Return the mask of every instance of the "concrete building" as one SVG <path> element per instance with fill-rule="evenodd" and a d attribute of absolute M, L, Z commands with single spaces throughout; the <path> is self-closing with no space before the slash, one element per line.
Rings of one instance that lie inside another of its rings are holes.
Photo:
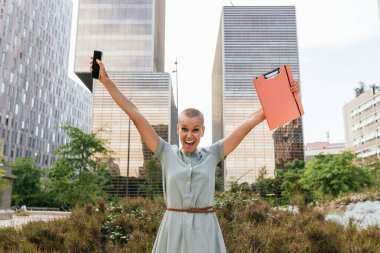
<path fill-rule="evenodd" d="M 28 1 L 8 0 L 0 2 L 0 136 L 3 140 L 0 144 L 3 148 L 4 158 L 10 161 L 15 161 L 17 157 L 35 157 L 38 166 L 48 168 L 55 162 L 56 156 L 52 150 L 66 142 L 66 135 L 61 131 L 60 126 L 67 123 L 78 126 L 86 131 L 90 131 L 92 118 L 91 113 L 92 97 L 89 91 L 68 78 L 68 69 L 72 8 L 71 1 L 63 0 L 51 1 L 40 0 Z"/>
<path fill-rule="evenodd" d="M 373 88 L 371 88 L 361 94 L 345 105 L 343 109 L 344 115 L 345 137 L 347 148 L 355 152 L 364 164 L 380 161 L 380 90 Z"/>
<path fill-rule="evenodd" d="M 339 154 L 344 151 L 346 147 L 345 143 L 339 143 L 319 142 L 316 142 L 312 143 L 307 143 L 305 146 L 305 162 L 307 162 L 317 155 L 321 153 L 324 154 Z"/>
<path fill-rule="evenodd" d="M 291 6 L 232 6 L 223 8 L 220 24 L 214 63 L 212 80 L 213 84 L 213 142 L 225 137 L 237 126 L 253 112 L 261 107 L 257 94 L 253 86 L 252 79 L 256 76 L 266 73 L 284 64 L 290 63 L 295 80 L 299 80 L 299 67 L 295 8 Z M 275 167 L 283 167 L 285 163 L 296 159 L 304 159 L 302 121 L 298 119 L 272 133 L 265 122 L 257 126 L 225 161 L 225 181 L 236 180 L 250 183 L 255 181 L 261 168 L 265 167 L 269 176 L 274 176 Z"/>
<path fill-rule="evenodd" d="M 106 65 L 109 76 L 119 88 L 137 107 L 153 126 L 161 137 L 173 144 L 177 144 L 178 140 L 176 136 L 177 112 L 172 89 L 170 75 L 164 71 L 165 0 L 128 0 L 124 1 L 112 0 L 106 2 L 98 0 L 80 0 L 79 3 L 76 50 L 75 59 L 75 72 L 78 76 L 93 92 L 94 97 L 93 116 L 93 128 L 105 127 L 112 131 L 99 136 L 110 140 L 110 148 L 114 151 L 113 172 L 125 177 L 138 177 L 146 159 L 151 155 L 144 146 L 139 134 L 133 123 L 129 124 L 129 118 L 117 105 L 100 82 L 92 79 L 88 69 L 89 57 L 93 55 L 93 50 L 99 50 L 103 52 L 103 61 Z"/>

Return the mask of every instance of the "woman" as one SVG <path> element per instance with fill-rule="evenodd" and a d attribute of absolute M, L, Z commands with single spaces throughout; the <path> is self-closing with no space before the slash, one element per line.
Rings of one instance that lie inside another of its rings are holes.
<path fill-rule="evenodd" d="M 128 115 L 135 125 L 147 146 L 160 161 L 163 169 L 163 184 L 164 196 L 167 207 L 153 249 L 155 253 L 172 252 L 177 253 L 181 252 L 212 253 L 226 252 L 224 241 L 212 204 L 214 196 L 215 178 L 215 171 L 217 164 L 233 151 L 251 130 L 266 118 L 262 109 L 257 110 L 245 120 L 225 138 L 208 147 L 197 149 L 205 130 L 203 113 L 193 108 L 184 110 L 180 115 L 177 127 L 177 132 L 180 138 L 181 149 L 174 145 L 169 144 L 157 135 L 153 128 L 131 101 L 126 98 L 109 78 L 102 61 L 96 60 L 100 67 L 100 74 L 99 81 L 103 84 L 119 107 Z M 298 92 L 299 87 L 295 81 L 292 85 L 292 92 Z M 93 60 L 91 57 L 90 62 L 90 72 Z"/>

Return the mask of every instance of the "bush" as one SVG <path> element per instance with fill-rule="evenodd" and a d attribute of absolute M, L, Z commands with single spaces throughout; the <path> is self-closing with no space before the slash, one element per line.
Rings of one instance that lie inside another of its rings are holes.
<path fill-rule="evenodd" d="M 255 195 L 240 191 L 232 192 L 226 192 L 217 196 L 215 203 L 219 222 L 223 233 L 228 252 L 322 252 L 376 252 L 375 247 L 380 248 L 380 227 L 363 230 L 353 229 L 350 230 L 334 222 L 329 221 L 325 221 L 323 214 L 305 206 L 299 214 L 295 214 L 272 209 L 264 202 Z M 351 238 L 361 238 L 354 240 Z M 350 249 L 357 249 L 353 251 Z"/>
<path fill-rule="evenodd" d="M 313 192 L 315 199 L 320 198 L 325 195 L 330 195 L 337 196 L 342 193 L 352 191 L 356 191 L 374 185 L 374 179 L 368 168 L 358 166 L 354 164 L 355 155 L 351 151 L 346 151 L 338 155 L 326 154 L 320 154 L 315 157 L 309 162 L 307 164 L 304 172 L 299 181 L 299 182 L 304 190 Z"/>
<path fill-rule="evenodd" d="M 19 241 L 20 235 L 19 231 L 12 227 L 7 227 L 5 228 L 0 228 L 0 248 L 1 252 L 6 252 L 19 251 L 20 245 Z"/>
<path fill-rule="evenodd" d="M 17 212 L 16 215 L 19 216 L 29 216 L 29 212 L 25 211 L 19 211 L 21 212 Z"/>
<path fill-rule="evenodd" d="M 354 224 L 344 227 L 331 221 L 325 221 L 324 216 L 311 208 L 306 208 L 298 214 L 277 210 L 272 208 L 254 194 L 237 190 L 237 191 L 220 193 L 216 196 L 214 205 L 222 231 L 228 252 L 290 252 L 316 252 L 320 253 L 335 252 L 343 253 L 358 252 L 377 252 L 380 247 L 380 226 L 375 226 L 362 230 L 358 229 Z M 81 208 L 75 208 L 69 218 L 44 222 L 36 222 L 30 223 L 17 230 L 13 228 L 0 228 L 0 252 L 124 252 L 151 252 L 164 211 L 164 203 L 163 198 L 157 198 L 153 200 L 141 198 L 126 198 L 113 203 L 100 202 L 95 205 L 89 204 Z"/>

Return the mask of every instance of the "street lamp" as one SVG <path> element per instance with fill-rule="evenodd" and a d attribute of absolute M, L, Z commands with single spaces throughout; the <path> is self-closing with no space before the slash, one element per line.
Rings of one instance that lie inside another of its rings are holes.
<path fill-rule="evenodd" d="M 131 121 L 129 115 L 128 118 L 128 145 L 127 162 L 127 169 L 126 186 L 126 197 L 128 197 L 129 191 L 129 175 L 130 159 L 130 129 Z M 132 101 L 132 98 L 130 98 L 130 101 Z"/>
<path fill-rule="evenodd" d="M 177 113 L 179 113 L 178 96 L 178 64 L 177 57 L 175 63 L 174 61 L 175 66 L 175 70 L 172 71 L 172 73 L 176 73 L 176 101 L 177 109 Z"/>

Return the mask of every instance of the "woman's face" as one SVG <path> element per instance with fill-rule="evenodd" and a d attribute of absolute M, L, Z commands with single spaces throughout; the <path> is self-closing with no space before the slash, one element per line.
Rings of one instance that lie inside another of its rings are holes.
<path fill-rule="evenodd" d="M 188 152 L 186 153 L 191 153 L 195 151 L 200 142 L 201 137 L 203 137 L 205 128 L 203 125 L 202 119 L 199 117 L 192 117 L 190 118 L 186 116 L 182 116 L 179 121 L 178 125 L 177 126 L 177 132 L 179 136 L 183 151 Z"/>

